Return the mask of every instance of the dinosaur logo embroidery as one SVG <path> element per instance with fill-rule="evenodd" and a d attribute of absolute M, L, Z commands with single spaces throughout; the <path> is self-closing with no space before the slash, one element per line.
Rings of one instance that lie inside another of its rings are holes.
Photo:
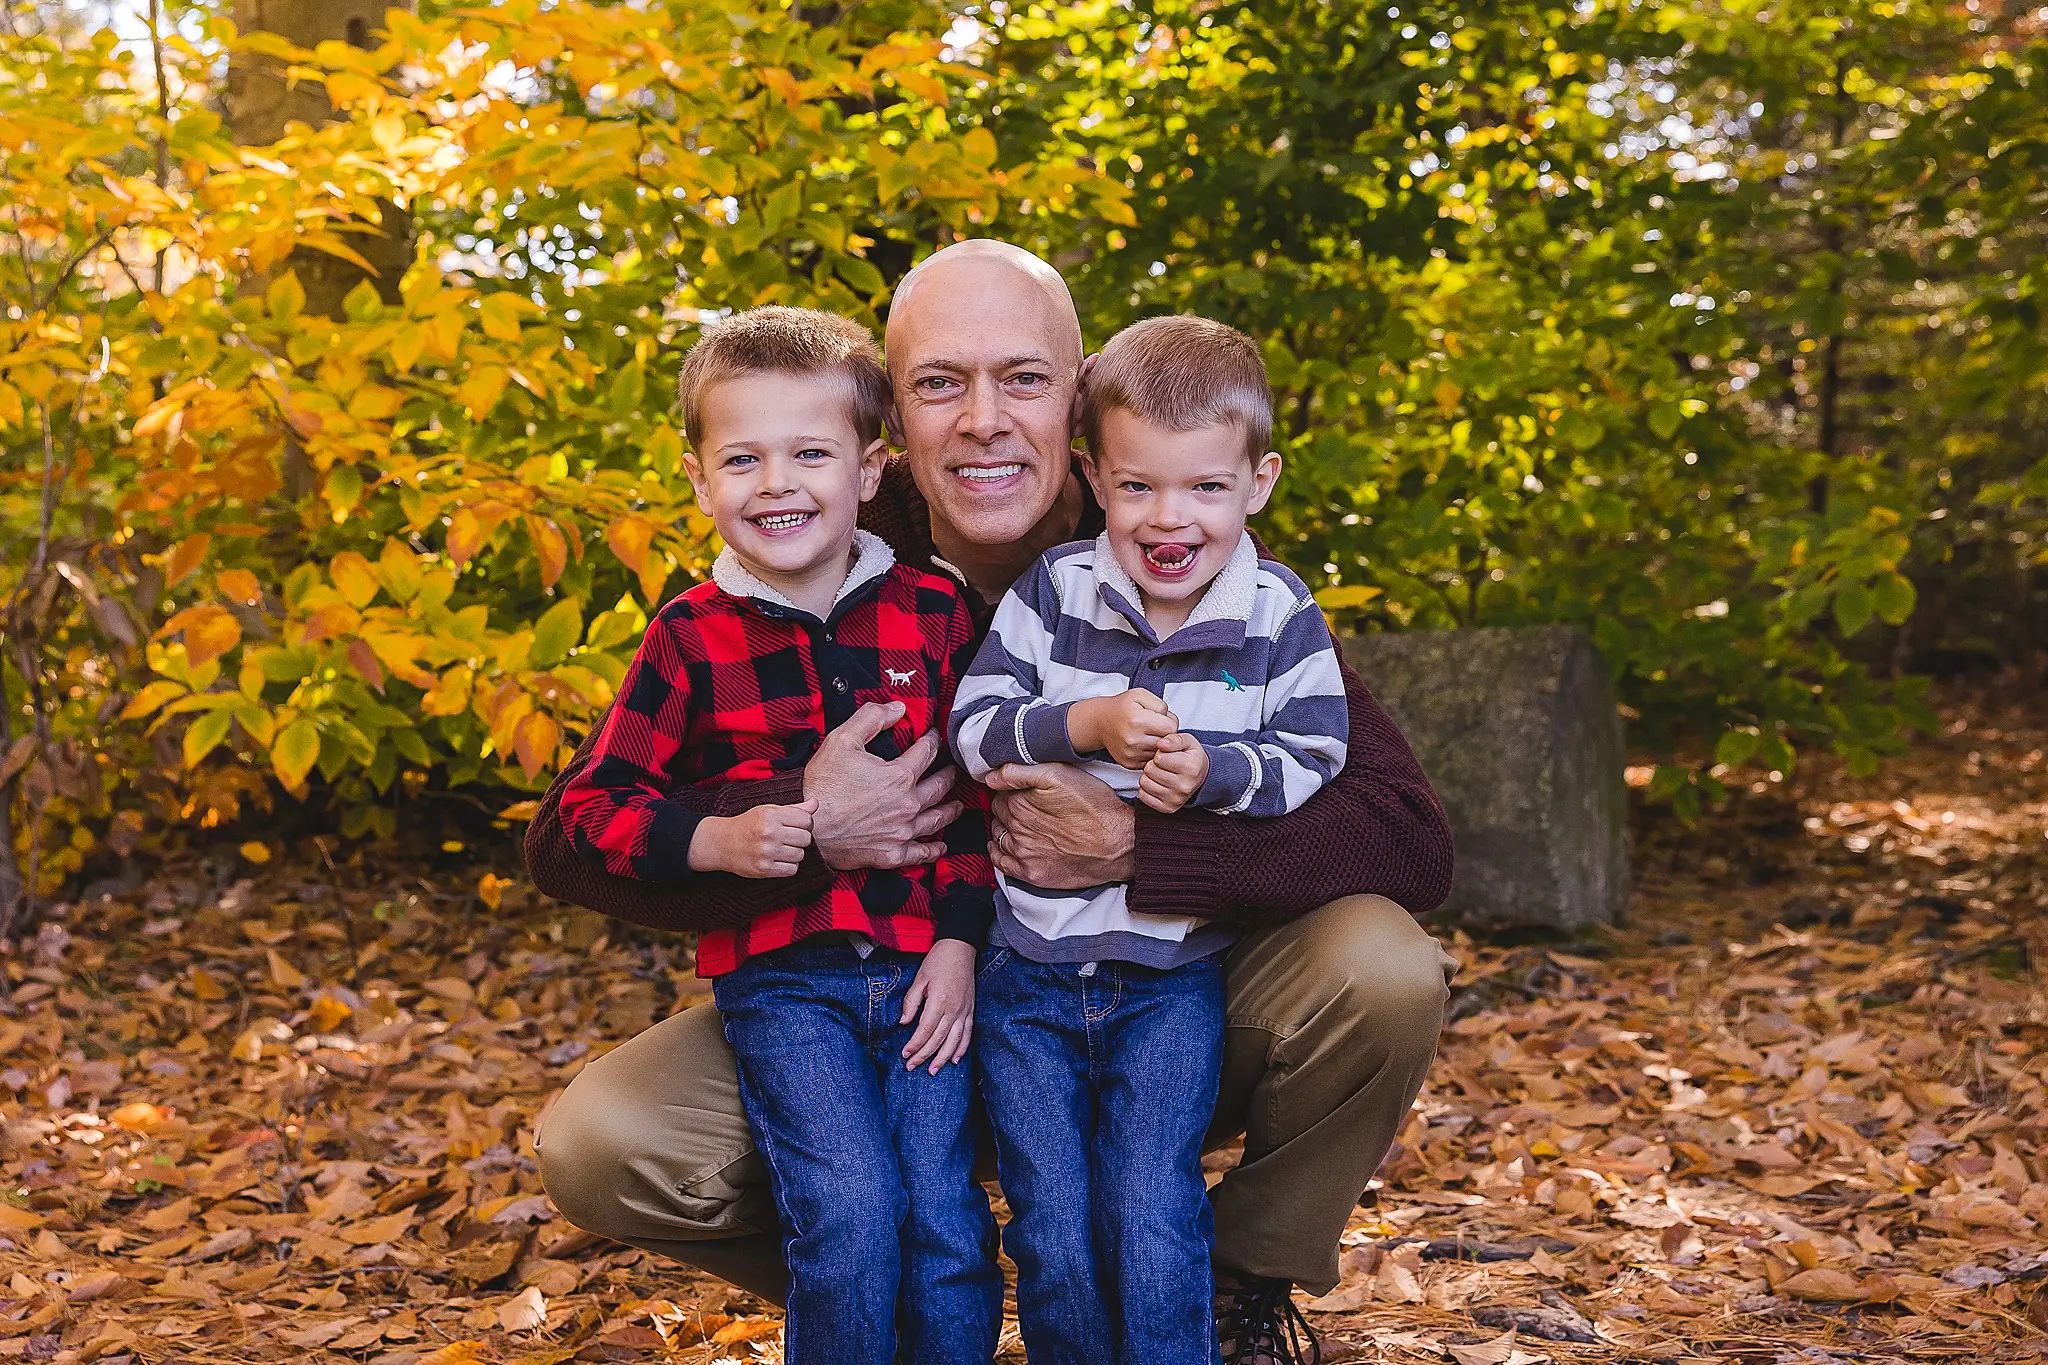
<path fill-rule="evenodd" d="M 1230 692 L 1241 692 L 1245 690 L 1243 685 L 1229 672 L 1226 670 L 1221 673 L 1221 679 L 1226 685 L 1226 690 Z"/>
<path fill-rule="evenodd" d="M 888 679 L 893 686 L 902 687 L 910 685 L 916 678 L 915 670 L 905 671 L 884 668 Z"/>

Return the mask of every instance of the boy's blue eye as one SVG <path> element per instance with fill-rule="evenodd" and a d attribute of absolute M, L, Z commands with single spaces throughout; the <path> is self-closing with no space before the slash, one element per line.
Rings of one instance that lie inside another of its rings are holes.
<path fill-rule="evenodd" d="M 813 447 L 804 449 L 797 452 L 797 458 L 808 460 L 827 459 L 831 458 L 831 453 L 825 450 Z"/>
<path fill-rule="evenodd" d="M 1218 493 L 1227 491 L 1226 485 L 1216 481 L 1206 481 L 1196 485 L 1196 491 L 1204 493 Z"/>
<path fill-rule="evenodd" d="M 1119 491 L 1135 493 L 1149 492 L 1149 485 L 1133 480 L 1125 480 L 1118 484 Z"/>

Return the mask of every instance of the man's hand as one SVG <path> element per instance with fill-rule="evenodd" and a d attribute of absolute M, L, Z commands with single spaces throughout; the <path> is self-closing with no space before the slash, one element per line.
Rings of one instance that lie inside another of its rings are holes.
<path fill-rule="evenodd" d="M 1076 751 L 1082 754 L 1105 750 L 1121 766 L 1134 770 L 1144 768 L 1157 751 L 1161 740 L 1179 729 L 1178 722 L 1160 697 L 1142 689 L 1132 689 L 1116 696 L 1086 699 L 1070 706 L 1067 719 L 1069 739 Z"/>
<path fill-rule="evenodd" d="M 902 1022 L 918 1021 L 912 1036 L 902 1051 L 907 1071 L 926 1065 L 934 1076 L 946 1065 L 960 1061 L 967 1053 L 972 1031 L 974 1005 L 976 950 L 963 940 L 941 939 L 929 950 L 906 996 Z"/>
<path fill-rule="evenodd" d="M 997 867 L 1005 875 L 1046 889 L 1081 889 L 1106 883 L 1128 881 L 1135 875 L 1135 817 L 1131 808 L 1100 780 L 1071 765 L 1012 765 L 993 770 L 985 781 L 993 793 L 995 821 L 993 856 Z"/>
<path fill-rule="evenodd" d="M 813 821 L 817 803 L 809 799 L 797 805 L 762 805 L 734 817 L 705 817 L 696 825 L 688 854 L 690 866 L 697 871 L 724 871 L 751 878 L 778 878 L 794 876 L 813 837 Z"/>
<path fill-rule="evenodd" d="M 848 721 L 826 736 L 805 766 L 804 794 L 817 808 L 811 830 L 820 855 L 833 869 L 906 867 L 932 862 L 945 851 L 938 834 L 961 813 L 961 804 L 948 798 L 957 777 L 951 767 L 923 777 L 940 752 L 940 736 L 928 731 L 895 760 L 883 760 L 866 751 L 866 745 L 901 719 L 905 710 L 900 702 L 863 704 Z"/>
<path fill-rule="evenodd" d="M 1198 740 L 1183 732 L 1177 732 L 1160 740 L 1157 753 L 1141 772 L 1139 783 L 1139 799 L 1156 811 L 1170 814 L 1186 805 L 1200 790 L 1208 775 L 1210 764 L 1206 751 Z"/>

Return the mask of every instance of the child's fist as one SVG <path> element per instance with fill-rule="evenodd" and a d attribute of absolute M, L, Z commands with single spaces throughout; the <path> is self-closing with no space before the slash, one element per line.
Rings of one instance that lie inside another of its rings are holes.
<path fill-rule="evenodd" d="M 1069 738 L 1078 753 L 1105 751 L 1122 767 L 1141 770 L 1154 756 L 1162 739 L 1177 732 L 1179 723 L 1160 697 L 1142 689 L 1133 689 L 1116 696 L 1089 699 L 1073 704 L 1068 713 Z"/>
<path fill-rule="evenodd" d="M 795 875 L 812 838 L 812 818 L 818 803 L 812 799 L 793 805 L 762 805 L 733 817 L 707 817 L 698 823 L 690 846 L 690 866 L 700 871 L 725 871 L 752 878 L 779 878 Z"/>
<path fill-rule="evenodd" d="M 1188 734 L 1178 732 L 1160 739 L 1155 756 L 1143 767 L 1139 782 L 1139 797 L 1145 804 L 1162 813 L 1172 813 L 1187 804 L 1200 790 L 1209 772 L 1209 759 L 1200 742 Z"/>

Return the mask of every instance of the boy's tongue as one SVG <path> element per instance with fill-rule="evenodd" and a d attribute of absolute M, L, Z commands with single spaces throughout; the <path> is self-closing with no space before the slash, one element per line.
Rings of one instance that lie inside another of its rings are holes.
<path fill-rule="evenodd" d="M 1145 548 L 1145 558 L 1152 568 L 1163 573 L 1172 574 L 1186 571 L 1193 563 L 1196 557 L 1195 546 L 1183 543 L 1163 543 Z"/>

